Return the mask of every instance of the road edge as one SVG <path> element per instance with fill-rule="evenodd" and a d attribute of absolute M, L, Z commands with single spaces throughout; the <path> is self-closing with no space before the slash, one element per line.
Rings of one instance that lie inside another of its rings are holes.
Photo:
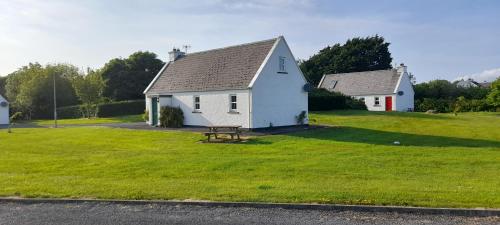
<path fill-rule="evenodd" d="M 201 201 L 188 201 L 166 200 L 124 200 L 102 199 L 72 199 L 40 198 L 20 198 L 0 197 L 0 203 L 11 203 L 34 204 L 46 203 L 57 204 L 96 203 L 113 204 L 136 205 L 145 205 L 152 204 L 174 206 L 180 205 L 210 207 L 227 207 L 250 208 L 280 208 L 285 209 L 308 210 L 335 211 L 375 212 L 396 213 L 414 214 L 466 216 L 471 217 L 500 217 L 500 209 L 484 209 L 476 208 L 472 209 L 466 208 L 438 208 L 416 207 L 384 206 L 358 205 L 325 204 L 281 203 L 268 203 L 246 202 L 223 202 Z"/>

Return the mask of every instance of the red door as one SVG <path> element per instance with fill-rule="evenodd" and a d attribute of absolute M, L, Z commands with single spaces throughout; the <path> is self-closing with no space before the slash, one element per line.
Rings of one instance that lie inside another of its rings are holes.
<path fill-rule="evenodd" d="M 392 111 L 392 96 L 386 96 L 385 99 L 385 111 Z"/>

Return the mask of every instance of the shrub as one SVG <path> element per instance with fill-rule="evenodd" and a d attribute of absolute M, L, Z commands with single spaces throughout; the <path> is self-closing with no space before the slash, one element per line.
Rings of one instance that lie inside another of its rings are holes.
<path fill-rule="evenodd" d="M 18 120 L 22 119 L 23 115 L 22 116 L 22 112 L 15 112 L 14 114 L 10 116 L 9 120 L 11 121 L 9 122 L 14 122 Z"/>
<path fill-rule="evenodd" d="M 415 109 L 416 111 L 425 112 L 429 110 L 434 110 L 440 113 L 442 113 L 451 112 L 454 107 L 453 106 L 453 100 L 445 99 L 439 99 L 425 98 L 422 100 L 416 100 L 415 103 Z"/>
<path fill-rule="evenodd" d="M 494 107 L 491 106 L 493 105 L 488 104 L 487 100 L 483 99 L 475 99 L 469 100 L 462 96 L 457 98 L 456 102 L 454 104 L 454 110 L 453 110 L 455 113 L 460 112 L 469 112 L 490 111 L 494 111 Z"/>
<path fill-rule="evenodd" d="M 361 100 L 351 97 L 350 97 L 346 99 L 346 103 L 348 107 L 348 109 L 363 110 L 367 110 L 367 108 L 365 102 Z"/>
<path fill-rule="evenodd" d="M 144 112 L 145 104 L 145 100 L 132 100 L 130 101 L 124 101 L 108 103 L 103 104 L 99 104 L 97 108 L 97 116 L 100 117 L 110 117 L 126 115 L 134 115 L 141 114 Z"/>
<path fill-rule="evenodd" d="M 166 106 L 161 108 L 160 113 L 160 119 L 159 117 L 161 127 L 182 127 L 184 123 L 184 118 L 182 110 L 178 107 L 172 107 Z"/>
<path fill-rule="evenodd" d="M 301 113 L 300 114 L 296 116 L 296 121 L 298 125 L 303 125 L 305 122 L 306 117 L 307 119 L 307 115 L 306 111 L 301 111 Z"/>

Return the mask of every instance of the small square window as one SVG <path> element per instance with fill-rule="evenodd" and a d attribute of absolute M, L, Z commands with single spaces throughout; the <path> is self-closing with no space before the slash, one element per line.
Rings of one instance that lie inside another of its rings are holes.
<path fill-rule="evenodd" d="M 374 103 L 376 106 L 380 105 L 380 101 L 379 97 L 375 97 Z"/>
<path fill-rule="evenodd" d="M 230 111 L 234 111 L 233 112 L 237 111 L 237 96 L 235 94 L 231 94 L 233 95 L 230 95 Z"/>
<path fill-rule="evenodd" d="M 279 72 L 286 72 L 285 63 L 286 62 L 286 58 L 282 56 L 280 56 L 279 59 Z"/>
<path fill-rule="evenodd" d="M 195 111 L 199 111 L 200 109 L 200 96 L 194 96 L 193 99 L 194 105 L 194 109 Z"/>

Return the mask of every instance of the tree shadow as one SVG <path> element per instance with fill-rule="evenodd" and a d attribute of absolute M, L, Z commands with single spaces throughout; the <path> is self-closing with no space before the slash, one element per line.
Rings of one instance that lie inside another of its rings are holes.
<path fill-rule="evenodd" d="M 433 119 L 446 120 L 454 118 L 448 116 L 444 116 L 444 114 L 427 114 L 419 112 L 376 112 L 372 111 L 354 110 L 340 110 L 336 111 L 318 111 L 310 112 L 317 115 L 321 115 L 342 116 L 380 116 L 389 117 L 410 118 Z"/>
<path fill-rule="evenodd" d="M 322 140 L 359 143 L 379 145 L 396 146 L 393 142 L 398 141 L 400 146 L 445 147 L 500 147 L 500 142 L 496 141 L 464 138 L 451 137 L 427 135 L 413 134 L 394 132 L 376 130 L 351 127 L 333 127 L 305 132 L 300 132 L 287 134 L 290 136 Z"/>

